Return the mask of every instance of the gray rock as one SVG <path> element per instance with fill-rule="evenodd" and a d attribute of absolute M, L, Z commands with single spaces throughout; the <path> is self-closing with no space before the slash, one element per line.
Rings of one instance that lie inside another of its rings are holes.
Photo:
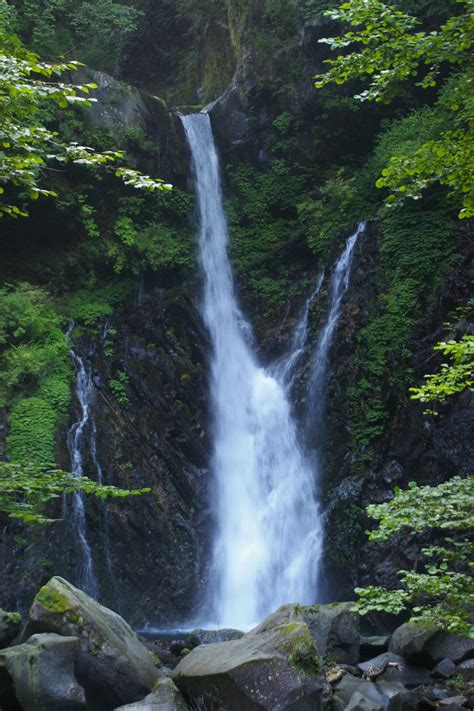
<path fill-rule="evenodd" d="M 401 657 L 390 652 L 386 652 L 366 662 L 358 664 L 358 668 L 364 673 L 369 665 L 382 666 L 385 661 L 398 665 L 401 668 L 393 667 L 387 667 L 379 679 L 384 681 L 399 682 L 408 687 L 415 687 L 422 684 L 430 683 L 431 679 L 430 671 L 425 668 L 409 664 Z"/>
<path fill-rule="evenodd" d="M 404 685 L 399 682 L 377 681 L 376 686 L 387 700 L 387 704 L 385 708 L 389 711 L 417 711 L 418 707 L 418 698 L 415 693 L 406 689 Z"/>
<path fill-rule="evenodd" d="M 22 633 L 22 639 L 39 632 L 54 632 L 66 636 L 78 636 L 82 647 L 76 665 L 76 677 L 86 691 L 88 709 L 105 711 L 116 706 L 136 701 L 152 690 L 161 675 L 155 666 L 147 650 L 127 623 L 116 613 L 102 606 L 87 595 L 62 578 L 54 577 L 37 594 L 30 609 L 26 626 Z"/>
<path fill-rule="evenodd" d="M 195 629 L 190 633 L 187 646 L 191 646 L 192 647 L 204 644 L 212 644 L 220 642 L 229 641 L 241 638 L 244 634 L 243 632 L 235 629 L 205 630 L 203 629 Z"/>
<path fill-rule="evenodd" d="M 467 698 L 461 695 L 450 697 L 440 700 L 439 706 L 444 708 L 448 706 L 448 708 L 453 706 L 458 707 L 464 707 L 467 703 Z"/>
<path fill-rule="evenodd" d="M 450 633 L 441 632 L 429 627 L 407 623 L 395 630 L 390 643 L 389 651 L 393 653 L 404 657 L 410 661 L 421 664 L 436 664 L 446 658 L 458 663 L 474 654 L 474 639 Z"/>
<path fill-rule="evenodd" d="M 425 648 L 427 653 L 435 664 L 445 658 L 451 659 L 454 663 L 459 663 L 474 655 L 474 639 L 450 633 L 439 632 L 428 640 Z"/>
<path fill-rule="evenodd" d="M 187 711 L 188 707 L 179 691 L 171 679 L 160 680 L 152 692 L 140 701 L 116 708 L 114 711 Z"/>
<path fill-rule="evenodd" d="M 427 660 L 426 646 L 436 633 L 435 629 L 419 625 L 409 623 L 405 623 L 395 630 L 390 641 L 389 648 L 389 652 L 402 657 L 410 661 L 422 663 Z"/>
<path fill-rule="evenodd" d="M 379 636 L 361 636 L 360 641 L 360 661 L 366 661 L 388 650 L 391 638 L 391 635 L 383 635 Z"/>
<path fill-rule="evenodd" d="M 76 637 L 66 637 L 55 634 L 40 634 L 32 636 L 27 642 L 0 652 L 0 708 L 18 708 L 11 703 L 15 700 L 24 711 L 79 711 L 86 708 L 86 702 L 84 690 L 77 681 L 74 675 L 74 664 L 80 652 L 80 640 Z"/>
<path fill-rule="evenodd" d="M 456 674 L 460 675 L 463 678 L 467 681 L 474 681 L 474 659 L 468 659 L 457 666 L 456 670 Z"/>
<path fill-rule="evenodd" d="M 378 704 L 361 693 L 356 691 L 352 696 L 349 702 L 346 707 L 346 711 L 382 711 L 384 707 Z"/>
<path fill-rule="evenodd" d="M 0 608 L 0 649 L 8 646 L 13 640 L 20 630 L 21 616 L 17 613 L 8 612 Z"/>
<path fill-rule="evenodd" d="M 335 662 L 352 665 L 359 661 L 360 628 L 360 620 L 359 615 L 351 610 L 353 602 L 327 604 L 307 607 L 296 605 L 284 605 L 265 619 L 255 630 L 262 631 L 277 624 L 285 624 L 300 621 L 305 623 L 317 645 L 320 657 L 327 657 Z"/>
<path fill-rule="evenodd" d="M 431 673 L 434 678 L 443 679 L 447 679 L 453 676 L 456 672 L 456 666 L 452 660 L 446 658 L 437 664 Z"/>
<path fill-rule="evenodd" d="M 306 625 L 301 622 L 270 626 L 261 631 L 254 630 L 237 640 L 200 646 L 191 651 L 178 665 L 171 675 L 179 689 L 183 691 L 187 699 L 194 701 L 200 700 L 211 711 L 223 708 L 240 709 L 247 711 L 281 711 L 288 710 L 309 711 L 326 708 L 326 689 L 324 680 L 319 674 L 319 661 L 315 644 Z"/>
<path fill-rule="evenodd" d="M 378 705 L 378 707 L 385 708 L 388 703 L 388 701 L 373 682 L 346 674 L 335 688 L 334 694 L 347 705 L 355 693 L 359 693 Z"/>

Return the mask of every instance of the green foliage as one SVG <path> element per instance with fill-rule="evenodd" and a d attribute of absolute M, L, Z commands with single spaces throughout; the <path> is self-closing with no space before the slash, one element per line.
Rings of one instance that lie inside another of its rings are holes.
<path fill-rule="evenodd" d="M 422 143 L 415 152 L 393 154 L 376 184 L 380 188 L 389 188 L 393 191 L 387 198 L 388 204 L 399 205 L 407 198 L 419 199 L 429 186 L 436 183 L 446 186 L 462 205 L 459 217 L 464 218 L 474 216 L 474 183 L 472 167 L 474 155 L 474 117 L 472 52 L 474 45 L 474 0 L 458 0 L 465 12 L 455 14 L 433 31 L 420 31 L 421 19 L 406 14 L 395 5 L 377 0 L 351 0 L 326 13 L 329 17 L 360 29 L 347 31 L 344 35 L 319 41 L 329 44 L 332 50 L 343 51 L 355 44 L 355 51 L 339 54 L 336 59 L 326 60 L 330 67 L 326 73 L 316 77 L 316 87 L 321 88 L 331 83 L 341 84 L 360 78 L 370 82 L 369 87 L 356 97 L 362 101 L 390 102 L 399 93 L 402 83 L 417 77 L 416 85 L 424 89 L 436 87 L 445 64 L 457 65 L 463 72 L 449 79 L 443 87 L 434 110 L 446 127 L 435 139 Z"/>
<path fill-rule="evenodd" d="M 17 7 L 17 23 L 19 31 L 34 51 L 49 58 L 56 58 L 70 53 L 72 47 L 83 62 L 113 74 L 117 72 L 127 42 L 135 32 L 143 12 L 138 7 L 115 0 L 97 0 L 93 2 L 85 0 L 26 0 Z"/>
<path fill-rule="evenodd" d="M 471 533 L 474 526 L 474 477 L 464 478 L 455 477 L 437 486 L 420 486 L 411 481 L 407 490 L 395 489 L 394 498 L 383 504 L 370 505 L 367 509 L 368 514 L 378 522 L 378 528 L 369 532 L 369 540 L 384 541 L 401 531 L 423 532 L 428 529 L 434 531 L 449 530 L 458 533 L 456 537 L 444 538 L 444 545 L 433 545 L 422 549 L 421 553 L 425 569 L 421 572 L 403 570 L 399 572 L 402 587 L 394 590 L 371 586 L 356 589 L 359 599 L 354 608 L 362 614 L 375 610 L 398 614 L 407 608 L 411 611 L 411 621 L 474 637 L 474 626 L 472 622 L 472 602 L 474 594 L 474 583 L 472 555 L 474 546 L 470 540 L 459 535 L 461 531 Z"/>
<path fill-rule="evenodd" d="M 452 529 L 467 529 L 474 526 L 474 478 L 453 478 L 436 486 L 420 486 L 412 481 L 406 490 L 395 489 L 393 499 L 386 503 L 370 505 L 367 509 L 369 516 L 378 522 L 378 528 L 370 532 L 369 539 L 375 541 L 386 541 L 394 534 L 404 529 L 420 532 L 427 528 Z"/>
<path fill-rule="evenodd" d="M 9 516 L 23 521 L 27 523 L 46 523 L 53 520 L 46 517 L 43 512 L 46 505 L 52 500 L 75 491 L 79 491 L 102 498 L 111 497 L 124 497 L 146 493 L 150 489 L 125 490 L 112 486 L 103 486 L 85 477 L 75 477 L 71 474 L 44 466 L 37 466 L 30 463 L 24 463 L 0 462 L 0 510 Z"/>
<path fill-rule="evenodd" d="M 11 457 L 20 461 L 30 460 L 41 464 L 54 460 L 54 437 L 57 426 L 65 415 L 70 401 L 70 381 L 72 373 L 68 341 L 61 327 L 61 318 L 55 311 L 51 298 L 42 290 L 27 284 L 2 288 L 0 292 L 0 400 L 2 405 L 11 408 L 9 434 L 6 441 L 6 451 Z"/>
<path fill-rule="evenodd" d="M 170 185 L 119 164 L 124 154 L 120 151 L 110 151 L 98 152 L 89 146 L 62 140 L 58 133 L 49 129 L 45 122 L 44 108 L 55 107 L 66 109 L 73 105 L 89 106 L 94 99 L 88 99 L 89 92 L 97 86 L 91 83 L 78 85 L 57 81 L 65 72 L 77 70 L 78 62 L 51 64 L 39 61 L 38 56 L 25 49 L 18 38 L 8 33 L 8 24 L 11 20 L 11 12 L 7 0 L 0 0 L 0 41 L 4 51 L 0 58 L 0 93 L 2 97 L 0 104 L 0 193 L 7 191 L 7 200 L 0 203 L 0 216 L 5 215 L 12 217 L 25 216 L 26 212 L 15 203 L 24 200 L 23 193 L 29 200 L 37 200 L 40 196 L 55 197 L 56 191 L 43 187 L 42 172 L 52 161 L 61 164 L 68 163 L 95 168 L 101 167 L 111 171 L 129 186 L 151 190 L 170 189 Z"/>
<path fill-rule="evenodd" d="M 302 225 L 305 229 L 307 242 L 311 250 L 316 254 L 323 253 L 332 240 L 337 238 L 341 233 L 351 225 L 365 217 L 370 209 L 367 201 L 361 193 L 360 181 L 354 176 L 350 176 L 345 168 L 337 168 L 320 188 L 316 200 L 307 198 L 298 205 L 298 216 Z"/>
<path fill-rule="evenodd" d="M 458 341 L 439 342 L 434 349 L 449 357 L 451 362 L 441 364 L 440 373 L 425 375 L 425 384 L 418 388 L 414 387 L 410 388 L 412 399 L 427 403 L 439 402 L 444 403 L 449 396 L 462 392 L 468 388 L 472 390 L 474 385 L 474 336 L 465 335 Z M 425 413 L 436 414 L 435 410 L 429 410 Z"/>
<path fill-rule="evenodd" d="M 56 300 L 58 312 L 63 316 L 64 320 L 73 321 L 88 328 L 96 326 L 98 322 L 111 315 L 115 306 L 119 304 L 131 293 L 133 286 L 130 281 L 123 279 L 119 281 L 112 281 L 102 286 L 92 285 L 88 288 L 79 289 Z"/>
<path fill-rule="evenodd" d="M 380 249 L 380 266 L 377 274 L 378 298 L 375 305 L 376 309 L 358 335 L 355 362 L 358 374 L 357 384 L 348 391 L 354 441 L 358 448 L 359 460 L 371 454 L 364 449 L 376 438 L 383 434 L 388 417 L 388 396 L 403 397 L 412 373 L 404 365 L 405 351 L 409 346 L 413 330 L 432 302 L 436 289 L 442 282 L 443 276 L 455 262 L 456 257 L 453 225 L 449 216 L 449 212 L 442 204 L 424 203 L 417 205 L 406 205 L 396 213 L 391 212 L 385 213 L 380 224 L 383 240 Z"/>
<path fill-rule="evenodd" d="M 127 374 L 123 371 L 118 371 L 115 378 L 109 380 L 109 387 L 114 397 L 121 405 L 125 406 L 129 404 L 129 399 L 127 393 L 127 386 L 129 382 L 129 378 Z"/>

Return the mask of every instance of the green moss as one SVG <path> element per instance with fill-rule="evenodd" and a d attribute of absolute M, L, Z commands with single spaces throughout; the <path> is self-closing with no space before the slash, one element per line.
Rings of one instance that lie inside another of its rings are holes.
<path fill-rule="evenodd" d="M 410 204 L 395 212 L 390 210 L 384 214 L 380 224 L 383 240 L 380 250 L 380 263 L 376 279 L 379 294 L 368 321 L 359 333 L 354 363 L 356 367 L 356 384 L 348 390 L 353 439 L 360 462 L 371 459 L 370 444 L 383 434 L 390 415 L 389 399 L 403 398 L 413 377 L 407 362 L 410 352 L 410 343 L 416 326 L 429 310 L 446 273 L 457 261 L 454 227 L 449 212 L 441 197 L 437 196 L 436 203 Z"/>
<path fill-rule="evenodd" d="M 40 589 L 35 598 L 35 602 L 40 604 L 51 612 L 62 613 L 70 610 L 70 602 L 67 596 L 57 591 L 48 584 Z"/>
<path fill-rule="evenodd" d="M 21 621 L 21 616 L 19 613 L 13 612 L 2 612 L 2 616 L 7 623 L 13 625 L 18 625 Z"/>
<path fill-rule="evenodd" d="M 315 675 L 319 673 L 321 669 L 321 663 L 316 644 L 311 636 L 309 634 L 296 640 L 293 644 L 288 659 L 289 663 L 302 675 Z"/>

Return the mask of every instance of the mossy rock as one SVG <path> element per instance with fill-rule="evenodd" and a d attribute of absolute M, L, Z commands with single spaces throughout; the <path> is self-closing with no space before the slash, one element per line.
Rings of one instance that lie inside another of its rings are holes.
<path fill-rule="evenodd" d="M 262 709 L 274 711 L 292 708 L 297 708 L 302 711 L 323 707 L 324 679 L 318 675 L 320 665 L 316 647 L 307 626 L 302 621 L 278 626 L 262 632 L 252 631 L 237 640 L 200 646 L 194 649 L 181 660 L 172 675 L 176 684 L 191 701 L 203 698 L 209 709 L 229 708 Z"/>
<path fill-rule="evenodd" d="M 99 708 L 109 709 L 138 700 L 151 691 L 162 674 L 156 667 L 147 650 L 127 623 L 116 613 L 104 607 L 61 577 L 53 577 L 37 594 L 30 609 L 27 622 L 21 638 L 26 641 L 33 633 L 50 632 L 65 636 L 72 636 L 80 638 L 81 648 L 77 662 L 77 679 L 85 689 L 88 699 L 93 698 L 95 704 L 103 704 Z"/>

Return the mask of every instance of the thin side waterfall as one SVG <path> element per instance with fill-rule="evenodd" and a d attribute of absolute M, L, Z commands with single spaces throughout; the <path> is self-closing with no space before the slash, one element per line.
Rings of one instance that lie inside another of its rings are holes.
<path fill-rule="evenodd" d="M 83 359 L 72 349 L 71 355 L 76 368 L 76 395 L 80 404 L 81 412 L 80 420 L 71 427 L 68 437 L 68 444 L 71 460 L 71 469 L 74 477 L 79 478 L 84 475 L 83 462 L 83 452 L 86 445 L 87 431 L 90 418 L 90 408 L 94 391 L 91 373 L 86 370 Z M 89 542 L 86 519 L 85 498 L 82 491 L 77 491 L 72 494 L 73 522 L 80 558 L 77 575 L 77 583 L 80 588 L 93 597 L 98 595 L 98 584 L 95 574 L 91 546 Z"/>
<path fill-rule="evenodd" d="M 181 117 L 191 151 L 200 218 L 199 241 L 200 263 L 204 279 L 203 315 L 212 340 L 211 385 L 214 449 L 212 462 L 213 504 L 216 520 L 211 588 L 211 619 L 220 625 L 248 628 L 281 604 L 290 601 L 312 603 L 316 599 L 318 570 L 322 546 L 321 516 L 315 493 L 314 474 L 301 448 L 286 389 L 279 380 L 259 364 L 248 339 L 249 327 L 238 307 L 227 250 L 228 232 L 223 210 L 218 161 L 209 116 L 203 113 Z"/>
<path fill-rule="evenodd" d="M 274 376 L 289 393 L 292 387 L 297 366 L 304 352 L 308 336 L 308 330 L 309 312 L 311 304 L 319 293 L 324 279 L 324 272 L 322 272 L 317 279 L 313 289 L 305 303 L 300 316 L 293 333 L 288 352 L 271 367 L 271 371 Z"/>
<path fill-rule="evenodd" d="M 326 319 L 320 333 L 314 350 L 312 372 L 307 399 L 306 418 L 307 437 L 318 449 L 321 445 L 324 428 L 325 395 L 327 382 L 330 350 L 336 331 L 340 315 L 341 303 L 344 295 L 348 288 L 354 251 L 357 240 L 366 228 L 366 222 L 361 222 L 354 233 L 348 239 L 344 250 L 336 263 L 330 282 L 328 311 Z"/>

